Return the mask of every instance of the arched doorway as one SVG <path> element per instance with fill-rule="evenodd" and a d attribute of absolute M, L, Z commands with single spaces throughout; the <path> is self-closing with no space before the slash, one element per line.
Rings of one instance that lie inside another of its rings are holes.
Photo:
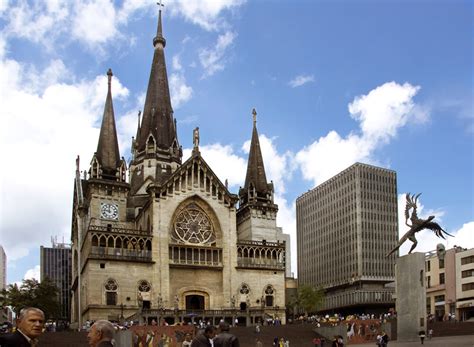
<path fill-rule="evenodd" d="M 205 308 L 205 300 L 203 295 L 200 295 L 195 294 L 191 295 L 188 295 L 184 298 L 186 298 L 186 310 L 204 310 Z"/>

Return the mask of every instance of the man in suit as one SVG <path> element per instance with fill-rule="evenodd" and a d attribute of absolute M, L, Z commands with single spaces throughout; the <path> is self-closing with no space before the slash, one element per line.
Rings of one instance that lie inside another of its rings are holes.
<path fill-rule="evenodd" d="M 97 320 L 92 326 L 87 336 L 88 342 L 91 347 L 114 347 L 112 342 L 115 334 L 115 329 L 112 323 L 106 320 Z"/>
<path fill-rule="evenodd" d="M 37 308 L 32 307 L 28 307 L 21 310 L 17 319 L 16 330 L 14 333 L 0 336 L 0 347 L 36 347 L 38 343 L 38 338 L 43 332 L 45 317 L 43 311 Z"/>
<path fill-rule="evenodd" d="M 203 333 L 196 336 L 193 340 L 191 344 L 191 347 L 211 347 L 213 346 L 212 341 L 216 334 L 216 328 L 211 325 L 207 325 Z"/>

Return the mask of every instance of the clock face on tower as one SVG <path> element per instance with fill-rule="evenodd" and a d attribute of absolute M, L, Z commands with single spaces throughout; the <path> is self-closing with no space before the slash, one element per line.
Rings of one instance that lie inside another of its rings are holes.
<path fill-rule="evenodd" d="M 101 203 L 101 209 L 100 214 L 101 218 L 105 219 L 118 220 L 118 214 L 119 212 L 118 205 L 114 204 L 105 203 Z"/>

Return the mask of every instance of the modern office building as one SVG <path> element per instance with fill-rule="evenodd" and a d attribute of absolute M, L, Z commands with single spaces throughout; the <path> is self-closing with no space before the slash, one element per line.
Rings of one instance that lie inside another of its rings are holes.
<path fill-rule="evenodd" d="M 397 200 L 397 180 L 395 171 L 385 169 L 360 163 L 356 163 L 315 188 L 300 196 L 296 202 L 297 227 L 298 279 L 300 286 L 305 284 L 325 288 L 326 298 L 322 311 L 345 312 L 373 312 L 384 311 L 394 306 L 393 294 L 394 287 L 386 285 L 394 281 L 394 268 L 397 254 L 385 257 L 396 245 L 398 240 Z"/>
<path fill-rule="evenodd" d="M 4 247 L 0 245 L 0 290 L 5 289 L 7 284 L 7 257 L 5 252 L 3 248 Z"/>
<path fill-rule="evenodd" d="M 70 309 L 71 287 L 71 275 L 72 271 L 71 250 L 71 246 L 63 243 L 58 243 L 53 240 L 51 248 L 40 246 L 40 281 L 43 281 L 47 277 L 57 285 L 59 291 L 60 311 L 60 316 L 55 318 L 66 321 L 70 321 Z"/>

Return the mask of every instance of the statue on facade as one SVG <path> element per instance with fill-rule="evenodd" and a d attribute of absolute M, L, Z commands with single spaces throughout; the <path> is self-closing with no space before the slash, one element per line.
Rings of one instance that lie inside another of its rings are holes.
<path fill-rule="evenodd" d="M 175 295 L 174 302 L 174 306 L 176 310 L 179 308 L 179 300 L 178 295 Z"/>
<path fill-rule="evenodd" d="M 200 137 L 199 134 L 199 127 L 196 127 L 193 131 L 193 141 L 194 147 L 196 150 L 199 146 Z"/>
<path fill-rule="evenodd" d="M 406 200 L 405 217 L 406 219 L 405 224 L 410 228 L 405 234 L 399 241 L 396 247 L 390 251 L 387 255 L 387 257 L 399 249 L 401 246 L 407 239 L 413 242 L 413 244 L 408 253 L 409 254 L 414 250 L 418 242 L 415 237 L 415 234 L 421 230 L 428 229 L 434 232 L 436 236 L 445 239 L 444 233 L 449 236 L 453 236 L 445 231 L 438 223 L 432 221 L 436 216 L 430 216 L 426 219 L 418 218 L 417 213 L 417 200 L 421 193 L 416 195 L 415 194 L 411 195 L 409 192 L 406 196 Z M 411 215 L 410 217 L 410 212 L 412 209 Z M 411 224 L 407 221 L 410 220 Z"/>
<path fill-rule="evenodd" d="M 234 308 L 235 308 L 236 298 L 235 300 L 235 295 L 232 295 L 231 300 L 230 298 L 231 307 Z"/>
<path fill-rule="evenodd" d="M 158 309 L 162 309 L 163 307 L 163 300 L 161 294 L 162 293 L 159 293 L 157 299 L 157 307 Z"/>

